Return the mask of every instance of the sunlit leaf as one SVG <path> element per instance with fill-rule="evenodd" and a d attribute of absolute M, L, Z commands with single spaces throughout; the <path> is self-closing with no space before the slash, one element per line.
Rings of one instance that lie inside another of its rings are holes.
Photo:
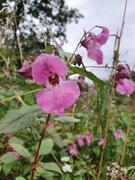
<path fill-rule="evenodd" d="M 29 151 L 23 146 L 19 144 L 13 143 L 10 144 L 16 152 L 25 157 L 30 157 L 31 155 Z"/>
<path fill-rule="evenodd" d="M 94 82 L 99 88 L 103 88 L 104 84 L 105 85 L 104 81 L 103 81 L 96 76 L 92 73 L 84 70 L 84 69 L 77 67 L 70 67 L 70 70 L 74 72 L 75 74 L 79 74 L 85 77 L 86 77 Z"/>
<path fill-rule="evenodd" d="M 46 140 L 45 138 L 42 142 L 41 147 L 39 153 L 40 154 L 48 154 L 52 151 L 53 147 L 54 144 L 52 139 L 48 138 Z"/>
<path fill-rule="evenodd" d="M 13 132 L 15 132 L 26 127 L 30 126 L 30 125 L 35 119 L 35 117 L 42 114 L 42 111 L 36 106 L 38 105 L 34 105 L 32 106 L 24 106 L 19 109 L 15 110 L 8 111 L 6 115 L 0 120 L 0 133 Z"/>

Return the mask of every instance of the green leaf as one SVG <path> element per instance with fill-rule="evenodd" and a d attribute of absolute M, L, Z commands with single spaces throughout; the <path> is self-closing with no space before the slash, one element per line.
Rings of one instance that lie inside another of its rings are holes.
<path fill-rule="evenodd" d="M 135 169 L 135 166 L 131 166 L 127 168 L 127 171 Z"/>
<path fill-rule="evenodd" d="M 9 163 L 5 163 L 2 165 L 2 169 L 4 173 L 6 176 L 10 173 L 11 173 L 12 169 L 15 167 L 16 167 L 17 162 L 16 161 Z"/>
<path fill-rule="evenodd" d="M 47 43 L 45 47 L 45 51 L 47 54 L 51 54 L 54 47 L 54 45 L 52 45 L 48 43 Z"/>
<path fill-rule="evenodd" d="M 26 180 L 24 177 L 20 176 L 19 176 L 14 179 L 16 180 Z"/>
<path fill-rule="evenodd" d="M 57 173 L 62 174 L 61 170 L 57 164 L 53 162 L 48 162 L 50 163 L 40 163 L 39 167 L 41 167 L 46 170 L 57 172 Z"/>
<path fill-rule="evenodd" d="M 80 122 L 80 119 L 78 119 L 72 116 L 60 116 L 54 119 L 57 121 L 59 121 L 65 123 L 76 123 Z"/>
<path fill-rule="evenodd" d="M 10 138 L 8 143 L 11 144 L 11 143 L 22 144 L 24 143 L 22 140 L 16 137 L 12 137 Z"/>
<path fill-rule="evenodd" d="M 25 157 L 29 157 L 32 155 L 30 153 L 26 148 L 19 144 L 13 143 L 9 144 L 14 148 L 16 152 L 17 152 L 21 155 Z"/>
<path fill-rule="evenodd" d="M 74 72 L 75 74 L 79 74 L 85 77 L 86 77 L 94 82 L 99 88 L 103 88 L 104 84 L 105 85 L 104 81 L 103 81 L 93 74 L 93 73 L 85 71 L 84 69 L 77 67 L 71 67 L 70 65 L 70 70 Z"/>
<path fill-rule="evenodd" d="M 0 161 L 2 161 L 2 162 L 7 164 L 12 162 L 15 161 L 15 154 L 12 152 L 8 152 L 4 154 L 0 157 Z"/>
<path fill-rule="evenodd" d="M 52 139 L 48 138 L 44 140 L 43 139 L 39 153 L 40 154 L 45 154 L 43 155 L 48 154 L 52 151 L 53 147 L 54 144 Z"/>
<path fill-rule="evenodd" d="M 102 98 L 101 96 L 100 110 L 100 116 L 103 117 L 104 117 L 106 110 L 108 106 L 107 106 L 110 93 L 111 86 L 109 82 L 107 82 L 105 90 L 103 93 Z"/>
<path fill-rule="evenodd" d="M 35 105 L 31 106 L 24 106 L 19 109 L 15 110 L 9 111 L 7 113 L 0 121 L 0 133 L 12 132 L 10 133 L 12 133 L 24 128 L 30 126 L 30 125 L 33 121 L 34 119 L 35 121 L 35 117 L 42 114 L 42 111 L 36 106 L 38 105 Z"/>

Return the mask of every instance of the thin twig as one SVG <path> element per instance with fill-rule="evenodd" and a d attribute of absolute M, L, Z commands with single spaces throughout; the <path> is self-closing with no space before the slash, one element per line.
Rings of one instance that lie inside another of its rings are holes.
<path fill-rule="evenodd" d="M 21 94 L 17 94 L 13 96 L 5 98 L 5 99 L 0 100 L 0 103 L 5 103 L 3 102 L 9 101 L 18 97 L 18 96 L 22 97 L 20 96 L 24 96 L 38 91 L 42 89 L 34 89 L 36 90 L 32 90 Z"/>
<path fill-rule="evenodd" d="M 96 27 L 99 27 L 97 26 L 93 26 L 89 31 L 84 33 L 77 45 L 72 55 L 71 56 L 67 65 L 68 65 L 72 64 L 72 60 L 77 50 L 80 45 L 81 42 L 85 36 L 89 33 L 90 33 L 90 31 Z"/>

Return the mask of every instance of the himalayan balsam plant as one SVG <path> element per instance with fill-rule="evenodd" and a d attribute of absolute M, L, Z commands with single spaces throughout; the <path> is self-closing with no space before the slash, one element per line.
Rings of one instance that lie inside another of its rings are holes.
<path fill-rule="evenodd" d="M 134 138 L 134 114 L 131 105 L 132 96 L 134 99 L 135 85 L 131 68 L 126 61 L 120 60 L 120 48 L 124 25 L 127 5 L 126 1 L 121 28 L 117 34 L 111 34 L 111 30 L 107 27 L 97 25 L 93 27 L 88 31 L 85 31 L 72 54 L 63 52 L 52 34 L 52 39 L 55 43 L 46 44 L 45 51 L 27 60 L 23 60 L 22 67 L 14 72 L 14 76 L 11 78 L 13 72 L 4 73 L 3 77 L 11 82 L 17 79 L 16 94 L 1 100 L 0 95 L 0 102 L 3 105 L 8 102 L 12 108 L 15 104 L 16 109 L 7 113 L 0 122 L 0 133 L 4 133 L 0 146 L 4 145 L 1 151 L 0 164 L 0 179 L 5 176 L 5 180 L 9 179 L 22 180 L 29 179 L 34 180 L 45 179 L 50 180 L 54 179 L 67 180 L 85 180 L 93 179 L 100 180 L 109 179 L 113 180 L 118 179 L 122 180 L 135 179 L 134 166 L 135 154 Z M 104 53 L 101 47 L 106 45 L 110 38 L 115 38 L 115 43 L 114 56 L 111 65 L 104 65 Z M 96 76 L 88 68 L 103 68 L 109 70 L 110 74 L 108 80 L 104 81 Z M 83 59 L 83 55 L 79 52 L 79 48 L 85 49 L 87 56 L 87 64 Z M 93 81 L 93 85 L 88 85 L 85 81 L 85 77 Z M 91 61 L 95 61 L 96 66 L 87 66 Z M 21 94 L 17 91 L 19 86 L 21 86 Z M 30 88 L 28 92 L 23 89 L 22 84 L 27 90 Z M 95 33 L 95 28 L 100 33 Z M 75 78 L 71 78 L 71 75 L 75 75 Z M 9 103 L 11 100 L 12 104 Z"/>

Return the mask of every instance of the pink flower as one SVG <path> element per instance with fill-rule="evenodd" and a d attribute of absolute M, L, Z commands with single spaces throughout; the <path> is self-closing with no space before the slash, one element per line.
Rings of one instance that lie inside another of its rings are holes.
<path fill-rule="evenodd" d="M 67 71 L 67 67 L 65 63 L 61 61 L 59 57 L 57 56 L 45 54 L 42 54 L 38 56 L 32 66 L 32 74 L 33 78 L 36 82 L 37 84 L 41 84 L 41 85 L 46 83 L 47 82 L 49 78 L 53 80 L 56 74 L 58 76 L 64 77 Z"/>
<path fill-rule="evenodd" d="M 72 156 L 76 156 L 77 154 L 77 145 L 76 144 L 72 144 L 69 148 L 69 154 Z"/>
<path fill-rule="evenodd" d="M 8 140 L 12 138 L 13 134 L 12 136 L 12 133 L 5 133 L 4 136 L 4 138 Z"/>
<path fill-rule="evenodd" d="M 118 140 L 122 138 L 123 132 L 121 129 L 119 129 L 115 131 L 114 135 L 116 140 Z"/>
<path fill-rule="evenodd" d="M 4 76 L 8 78 L 10 77 L 10 72 L 7 70 L 4 71 Z"/>
<path fill-rule="evenodd" d="M 117 71 L 115 77 L 116 84 L 118 80 L 119 82 L 119 79 L 124 78 L 130 78 L 131 74 L 131 71 L 128 65 L 126 64 L 122 65 L 124 64 L 119 64 L 117 68 Z"/>
<path fill-rule="evenodd" d="M 100 146 L 105 144 L 105 142 L 104 138 L 100 138 L 99 142 L 98 140 L 98 145 Z"/>
<path fill-rule="evenodd" d="M 99 27 L 102 28 L 102 32 L 96 36 L 97 38 L 97 40 L 100 45 L 104 45 L 107 41 L 109 36 L 109 32 L 108 28 L 104 27 Z"/>
<path fill-rule="evenodd" d="M 109 30 L 105 27 L 99 27 L 102 28 L 102 32 L 101 33 L 97 35 L 90 33 L 88 35 L 86 34 L 84 39 L 81 41 L 81 45 L 86 48 L 88 55 L 89 58 L 96 61 L 98 65 L 99 64 L 102 64 L 103 62 L 103 54 L 101 50 L 100 51 L 100 46 L 104 45 L 107 41 L 109 36 Z"/>
<path fill-rule="evenodd" d="M 32 79 L 32 62 L 30 61 L 24 61 L 24 62 L 21 68 L 17 71 L 18 73 L 26 78 L 28 78 Z"/>
<path fill-rule="evenodd" d="M 117 83 L 116 88 L 116 92 L 117 92 L 124 95 L 124 94 L 127 95 L 131 95 L 135 90 L 135 85 L 134 81 L 124 78 L 125 79 L 120 79 Z"/>
<path fill-rule="evenodd" d="M 83 136 L 79 136 L 77 139 L 77 142 L 80 147 L 83 147 L 84 145 L 84 140 Z"/>
<path fill-rule="evenodd" d="M 77 83 L 73 81 L 68 80 L 64 80 L 65 75 L 67 71 L 67 66 L 60 60 L 58 56 L 51 55 L 41 54 L 35 61 L 32 66 L 32 75 L 37 84 L 43 84 L 47 87 L 37 93 L 37 103 L 42 110 L 50 114 L 53 113 L 57 115 L 63 115 L 64 113 L 64 109 L 69 107 L 73 105 L 78 97 L 79 97 L 80 93 L 79 87 Z"/>
<path fill-rule="evenodd" d="M 49 121 L 48 123 L 48 127 L 53 128 L 54 128 L 56 124 L 55 123 L 54 121 Z"/>
<path fill-rule="evenodd" d="M 89 145 L 91 144 L 91 135 L 89 131 L 87 131 L 85 135 L 86 144 Z"/>

